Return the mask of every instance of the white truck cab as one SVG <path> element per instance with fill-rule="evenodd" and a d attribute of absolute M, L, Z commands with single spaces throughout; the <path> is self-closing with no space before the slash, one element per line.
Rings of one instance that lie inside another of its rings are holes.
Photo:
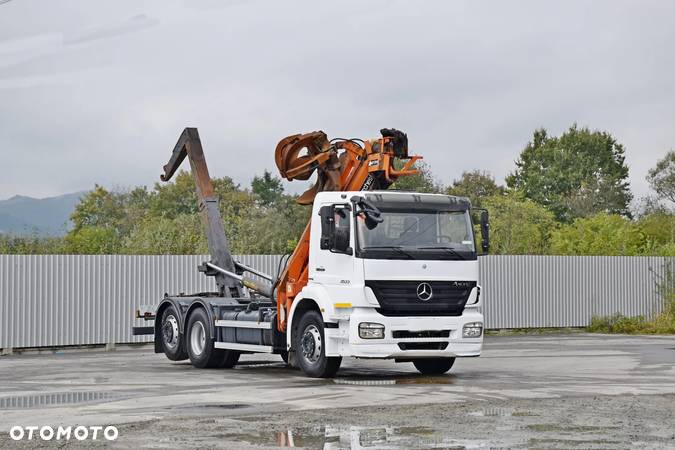
<path fill-rule="evenodd" d="M 483 316 L 479 310 L 482 302 L 478 280 L 478 261 L 469 200 L 447 195 L 388 191 L 350 192 L 319 192 L 314 200 L 311 221 L 308 282 L 295 300 L 289 316 L 291 327 L 298 325 L 293 321 L 307 308 L 318 308 L 324 321 L 324 343 L 313 342 L 314 346 L 323 344 L 326 357 L 392 358 L 398 361 L 412 361 L 424 373 L 441 373 L 449 369 L 455 357 L 474 357 L 480 355 L 483 335 Z M 287 333 L 288 348 L 307 353 L 307 349 L 297 349 L 305 342 L 293 339 L 293 333 Z"/>

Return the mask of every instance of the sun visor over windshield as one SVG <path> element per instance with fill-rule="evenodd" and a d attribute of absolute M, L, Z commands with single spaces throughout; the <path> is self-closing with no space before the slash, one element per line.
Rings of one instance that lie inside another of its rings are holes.
<path fill-rule="evenodd" d="M 471 208 L 471 204 L 468 198 L 445 195 L 436 195 L 408 193 L 366 193 L 365 198 L 374 203 L 379 207 L 390 208 L 431 209 L 435 210 L 456 211 L 465 211 Z"/>

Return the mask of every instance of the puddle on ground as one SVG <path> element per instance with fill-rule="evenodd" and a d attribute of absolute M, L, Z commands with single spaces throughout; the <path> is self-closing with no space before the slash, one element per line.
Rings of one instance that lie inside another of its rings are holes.
<path fill-rule="evenodd" d="M 328 426 L 303 428 L 265 433 L 222 433 L 219 437 L 230 441 L 245 442 L 251 445 L 262 446 L 275 446 L 281 448 L 291 448 L 298 447 L 328 450 L 356 449 L 404 449 L 417 448 L 440 449 L 460 449 L 493 448 L 499 447 L 506 448 L 522 446 L 525 440 L 507 440 L 500 443 L 492 440 L 484 439 L 454 439 L 444 434 L 442 430 L 422 426 L 416 427 L 402 427 L 386 426 L 374 427 L 352 426 Z"/>
<path fill-rule="evenodd" d="M 424 426 L 414 427 L 404 427 L 386 426 L 372 427 L 340 425 L 323 426 L 291 429 L 283 431 L 223 433 L 217 436 L 228 441 L 244 442 L 256 446 L 275 446 L 281 448 L 291 448 L 298 447 L 328 450 L 387 449 L 458 449 L 511 448 L 603 448 L 621 446 L 622 441 L 595 435 L 578 435 L 574 433 L 568 436 L 501 436 L 493 439 L 457 438 L 448 435 L 446 430 Z M 533 431 L 554 430 L 573 431 L 587 433 L 604 428 L 585 426 L 559 426 L 545 424 L 527 428 Z M 509 411 L 497 408 L 493 410 L 487 410 L 485 415 L 517 415 L 518 411 Z"/>
<path fill-rule="evenodd" d="M 615 426 L 592 426 L 568 424 L 532 424 L 527 426 L 527 428 L 533 431 L 540 432 L 555 432 L 578 433 L 586 433 L 601 432 L 613 429 L 618 429 L 621 427 Z"/>
<path fill-rule="evenodd" d="M 408 377 L 398 377 L 390 379 L 376 378 L 356 378 L 352 377 L 348 378 L 336 378 L 331 381 L 334 383 L 344 385 L 364 385 L 368 386 L 385 385 L 417 385 L 415 384 L 427 385 L 454 384 L 455 380 L 454 376 L 412 376 Z"/>
<path fill-rule="evenodd" d="M 455 377 L 451 375 L 447 376 L 419 376 L 396 378 L 396 384 L 420 384 L 425 385 L 448 384 L 455 384 Z"/>
<path fill-rule="evenodd" d="M 436 435 L 433 429 L 426 427 L 390 427 L 326 426 L 256 434 L 252 433 L 245 433 L 223 434 L 224 438 L 246 442 L 252 445 L 273 445 L 284 448 L 299 447 L 328 449 L 332 450 L 345 449 L 388 449 L 429 447 L 434 448 L 466 448 L 462 446 L 448 445 L 441 437 Z"/>
<path fill-rule="evenodd" d="M 561 448 L 622 448 L 624 443 L 622 441 L 603 439 L 562 439 L 558 438 L 544 439 L 531 438 L 528 442 L 528 447 L 533 448 L 542 448 L 546 447 Z"/>
<path fill-rule="evenodd" d="M 496 448 L 600 448 L 615 447 L 623 443 L 612 435 L 612 427 L 591 426 L 570 424 L 531 424 L 521 428 L 527 431 L 510 434 L 497 434 L 490 438 L 460 438 L 448 433 L 447 429 L 442 427 L 412 426 L 373 426 L 330 425 L 288 429 L 280 431 L 245 431 L 218 434 L 220 438 L 228 441 L 243 442 L 256 446 L 274 446 L 282 448 L 304 447 L 328 450 L 355 449 L 473 449 Z M 492 408 L 480 411 L 480 415 L 488 417 L 501 416 L 534 416 L 530 411 L 504 408 Z"/>
<path fill-rule="evenodd" d="M 251 405 L 240 403 L 194 403 L 190 404 L 187 404 L 176 406 L 170 409 L 179 410 L 192 413 L 211 414 L 218 411 L 223 411 L 249 408 Z"/>
<path fill-rule="evenodd" d="M 5 409 L 26 409 L 48 407 L 54 407 L 64 405 L 110 402 L 126 398 L 118 393 L 95 391 L 84 391 L 82 392 L 73 392 L 51 393 L 35 394 L 6 397 L 0 397 L 0 410 Z"/>

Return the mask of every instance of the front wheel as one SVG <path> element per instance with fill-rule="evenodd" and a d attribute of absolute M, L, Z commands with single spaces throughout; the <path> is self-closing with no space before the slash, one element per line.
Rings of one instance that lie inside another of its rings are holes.
<path fill-rule="evenodd" d="M 454 364 L 455 358 L 454 357 L 450 358 L 434 358 L 422 359 L 414 360 L 413 363 L 419 372 L 426 375 L 440 375 L 445 373 L 449 371 Z"/>
<path fill-rule="evenodd" d="M 193 366 L 199 368 L 231 368 L 235 366 L 241 353 L 229 350 L 216 349 L 214 345 L 214 341 L 211 337 L 210 323 L 206 312 L 203 308 L 198 308 L 191 313 L 188 320 L 188 324 L 186 336 L 186 344 L 188 355 Z"/>
<path fill-rule="evenodd" d="M 315 311 L 307 311 L 300 319 L 294 339 L 294 344 L 297 361 L 299 366 L 307 376 L 314 378 L 329 378 L 335 375 L 339 368 L 341 363 L 341 357 L 327 357 L 325 353 L 325 339 L 323 321 L 321 314 Z"/>

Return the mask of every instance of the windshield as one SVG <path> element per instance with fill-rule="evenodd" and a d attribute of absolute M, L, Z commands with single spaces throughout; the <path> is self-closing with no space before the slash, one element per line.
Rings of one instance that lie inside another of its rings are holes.
<path fill-rule="evenodd" d="M 372 229 L 368 228 L 362 215 L 357 216 L 357 243 L 360 256 L 366 258 L 411 259 L 475 259 L 475 249 L 471 220 L 468 211 L 410 210 L 380 208 L 382 222 L 376 224 Z"/>

